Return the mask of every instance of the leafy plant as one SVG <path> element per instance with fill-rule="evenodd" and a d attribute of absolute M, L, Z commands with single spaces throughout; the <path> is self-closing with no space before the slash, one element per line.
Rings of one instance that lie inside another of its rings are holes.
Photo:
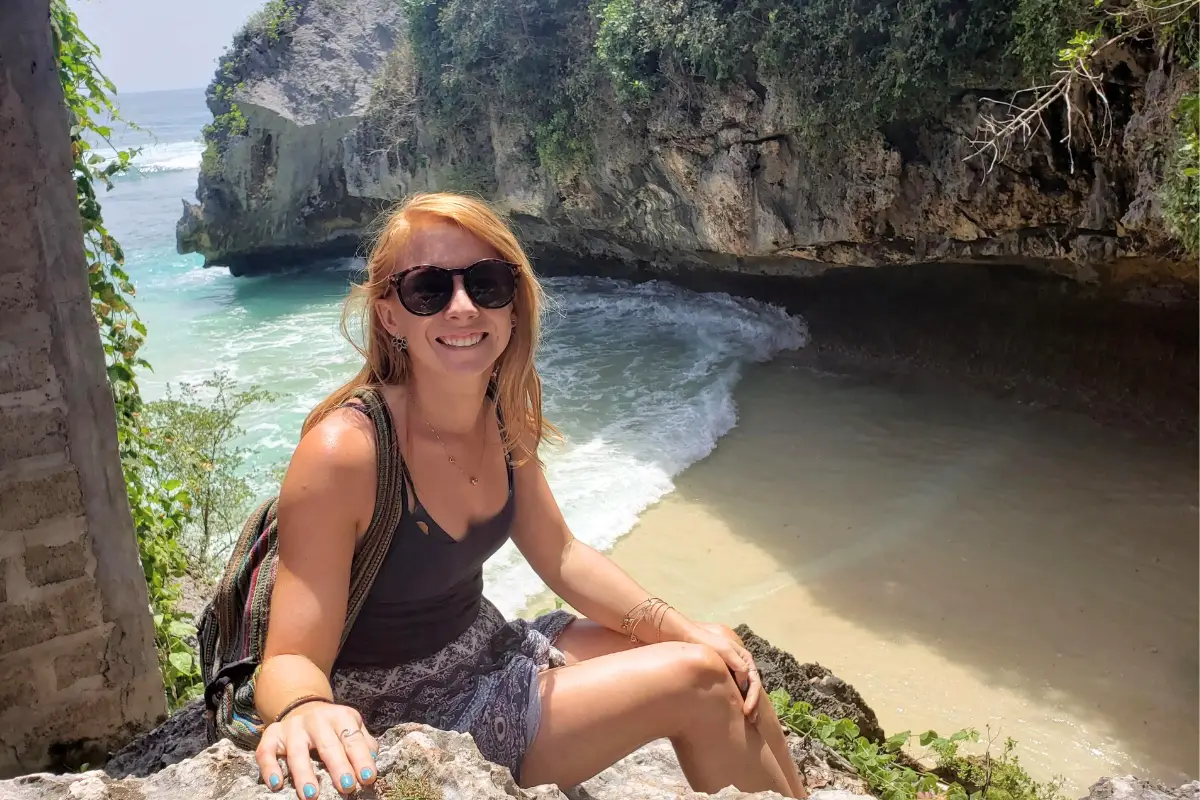
<path fill-rule="evenodd" d="M 177 610 L 178 592 L 175 583 L 187 567 L 178 538 L 190 516 L 190 498 L 176 483 L 157 484 L 154 479 L 162 454 L 148 436 L 142 416 L 143 404 L 135 372 L 151 367 L 139 354 L 147 333 L 130 302 L 136 291 L 123 267 L 124 252 L 106 228 L 97 195 L 97 185 L 112 189 L 112 179 L 127 170 L 138 149 L 115 147 L 109 122 L 122 121 L 113 99 L 116 89 L 98 68 L 99 50 L 81 30 L 76 16 L 64 0 L 52 0 L 51 24 L 60 80 L 71 125 L 72 168 L 83 231 L 92 308 L 102 342 L 116 416 L 119 452 L 152 613 L 156 621 L 156 646 L 171 708 L 193 696 L 199 688 L 199 670 L 181 670 L 182 658 L 171 659 L 180 649 L 179 634 L 188 623 L 189 616 Z M 92 139 L 106 143 L 115 153 L 108 159 L 93 151 Z"/>
<path fill-rule="evenodd" d="M 153 615 L 155 635 L 169 708 L 173 710 L 202 695 L 203 683 L 199 663 L 194 654 L 194 643 L 197 633 L 194 624 L 177 617 L 173 618 L 164 613 Z"/>
<path fill-rule="evenodd" d="M 1168 228 L 1188 252 L 1194 255 L 1200 252 L 1200 92 L 1184 95 L 1175 113 L 1176 129 L 1175 146 L 1166 166 L 1162 190 L 1163 212 Z"/>
<path fill-rule="evenodd" d="M 298 0 L 268 0 L 263 7 L 248 18 L 239 35 L 249 38 L 263 37 L 269 44 L 276 44 L 295 27 L 300 12 L 300 4 Z"/>
<path fill-rule="evenodd" d="M 1023 72 L 1030 79 L 1039 80 L 1053 71 L 1064 42 L 1068 42 L 1078 31 L 1094 28 L 1101 18 L 1100 4 L 1093 0 L 1019 0 L 1013 16 L 1015 30 L 1010 50 L 1019 61 Z"/>
<path fill-rule="evenodd" d="M 922 792 L 943 792 L 948 800 L 1062 800 L 1058 792 L 1062 782 L 1039 783 L 1031 778 L 1013 754 L 1015 742 L 1008 738 L 1000 755 L 962 756 L 957 752 L 962 742 L 979 740 L 977 730 L 961 730 L 946 738 L 930 730 L 920 736 L 920 743 L 937 757 L 936 769 L 925 769 L 902 751 L 912 737 L 909 731 L 898 733 L 879 743 L 866 739 L 851 719 L 834 720 L 824 714 L 813 714 L 812 705 L 794 701 L 785 690 L 775 690 L 769 695 L 780 721 L 795 733 L 816 739 L 848 760 L 868 784 L 874 794 L 885 800 L 913 800 Z"/>
<path fill-rule="evenodd" d="M 932 774 L 919 772 L 904 764 L 898 758 L 899 752 L 910 736 L 907 732 L 891 737 L 881 744 L 862 737 L 858 727 L 851 719 L 833 720 L 824 714 L 813 715 L 811 704 L 800 702 L 794 703 L 786 690 L 776 690 L 769 695 L 780 721 L 796 733 L 814 738 L 846 758 L 869 785 L 873 793 L 885 800 L 914 800 L 918 793 L 937 790 L 938 778 Z"/>
<path fill-rule="evenodd" d="M 145 418 L 152 438 L 163 454 L 157 465 L 159 477 L 167 484 L 179 484 L 191 499 L 193 512 L 180 538 L 187 552 L 189 568 L 205 578 L 211 578 L 219 569 L 243 522 L 253 496 L 251 485 L 241 471 L 248 450 L 234 445 L 246 432 L 237 423 L 242 413 L 252 405 L 274 399 L 274 394 L 257 387 L 239 391 L 226 371 L 218 373 L 198 384 L 184 384 L 175 392 L 169 388 L 166 398 L 147 404 Z"/>
<path fill-rule="evenodd" d="M 560 182 L 569 180 L 582 171 L 591 163 L 592 149 L 586 132 L 577 130 L 578 119 L 566 109 L 558 109 L 549 120 L 540 124 L 535 128 L 534 137 L 536 150 L 540 163 Z"/>
<path fill-rule="evenodd" d="M 933 731 L 928 731 L 920 737 L 920 744 L 928 747 L 937 757 L 937 772 L 957 782 L 972 800 L 983 798 L 990 800 L 1061 800 L 1060 790 L 1063 784 L 1062 778 L 1043 783 L 1034 780 L 1020 764 L 1019 757 L 1015 755 L 1016 743 L 1011 737 L 1006 739 L 998 755 L 992 755 L 990 741 L 987 752 L 982 755 L 963 756 L 958 753 L 960 744 L 965 741 L 977 742 L 980 736 L 976 730 L 959 731 L 949 738 L 940 737 Z"/>

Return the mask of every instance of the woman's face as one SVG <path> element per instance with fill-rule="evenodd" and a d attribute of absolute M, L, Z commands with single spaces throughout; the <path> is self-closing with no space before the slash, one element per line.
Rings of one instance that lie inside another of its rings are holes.
<path fill-rule="evenodd" d="M 498 309 L 483 308 L 476 304 L 465 289 L 462 274 L 454 277 L 454 292 L 445 308 L 429 316 L 419 316 L 408 311 L 401 302 L 394 285 L 375 304 L 381 322 L 390 335 L 405 338 L 408 344 L 407 351 L 415 370 L 466 375 L 488 373 L 509 343 L 516 317 L 513 303 Z M 419 224 L 413 232 L 404 251 L 393 266 L 393 275 L 423 264 L 450 269 L 467 267 L 483 259 L 496 259 L 500 256 L 488 245 L 458 225 L 440 220 Z"/>

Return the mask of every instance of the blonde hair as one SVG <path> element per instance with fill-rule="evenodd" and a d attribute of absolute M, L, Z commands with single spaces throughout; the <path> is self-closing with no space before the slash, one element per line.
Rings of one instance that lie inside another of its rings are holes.
<path fill-rule="evenodd" d="M 367 259 L 365 282 L 353 285 L 344 306 L 341 321 L 342 333 L 366 360 L 357 374 L 313 409 L 302 426 L 302 437 L 361 387 L 405 383 L 411 375 L 409 357 L 392 344 L 391 336 L 376 316 L 375 301 L 388 293 L 394 264 L 420 223 L 431 221 L 453 222 L 493 248 L 502 258 L 518 266 L 519 273 L 515 298 L 516 323 L 509 343 L 497 362 L 497 400 L 505 424 L 502 433 L 506 453 L 512 454 L 517 465 L 535 457 L 537 442 L 557 436 L 555 428 L 543 417 L 541 381 L 533 360 L 539 339 L 544 295 L 528 258 L 512 231 L 486 203 L 470 197 L 449 193 L 421 193 L 412 196 L 385 216 Z M 365 341 L 360 343 L 350 331 L 350 321 L 357 319 Z"/>

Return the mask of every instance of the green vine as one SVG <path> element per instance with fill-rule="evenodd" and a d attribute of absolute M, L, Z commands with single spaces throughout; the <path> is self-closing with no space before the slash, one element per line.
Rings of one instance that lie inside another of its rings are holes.
<path fill-rule="evenodd" d="M 125 254 L 105 227 L 96 187 L 113 188 L 112 179 L 128 169 L 138 149 L 115 147 L 109 122 L 122 121 L 113 99 L 117 89 L 98 67 L 99 50 L 80 28 L 77 17 L 64 0 L 52 0 L 51 20 L 59 74 L 71 123 L 72 167 L 84 237 L 84 246 L 92 304 L 106 358 L 107 373 L 116 412 L 119 451 L 155 628 L 156 645 L 169 705 L 172 709 L 198 694 L 201 678 L 188 641 L 196 634 L 189 615 L 177 610 L 177 579 L 185 573 L 186 561 L 178 539 L 191 514 L 191 499 L 176 480 L 158 484 L 152 479 L 161 455 L 141 418 L 143 403 L 135 374 L 151 367 L 139 354 L 147 332 L 130 302 L 136 291 L 123 267 Z M 116 155 L 108 158 L 94 151 L 92 140 L 104 142 Z"/>

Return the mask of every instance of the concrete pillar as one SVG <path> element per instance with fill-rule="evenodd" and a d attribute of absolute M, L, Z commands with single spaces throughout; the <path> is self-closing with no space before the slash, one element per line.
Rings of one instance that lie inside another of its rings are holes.
<path fill-rule="evenodd" d="M 165 715 L 165 700 L 154 648 L 152 622 L 117 450 L 116 425 L 100 340 L 92 314 L 71 163 L 67 117 L 52 50 L 48 0 L 4 0 L 0 5 L 0 778 L 37 770 L 61 759 L 94 759 Z"/>

